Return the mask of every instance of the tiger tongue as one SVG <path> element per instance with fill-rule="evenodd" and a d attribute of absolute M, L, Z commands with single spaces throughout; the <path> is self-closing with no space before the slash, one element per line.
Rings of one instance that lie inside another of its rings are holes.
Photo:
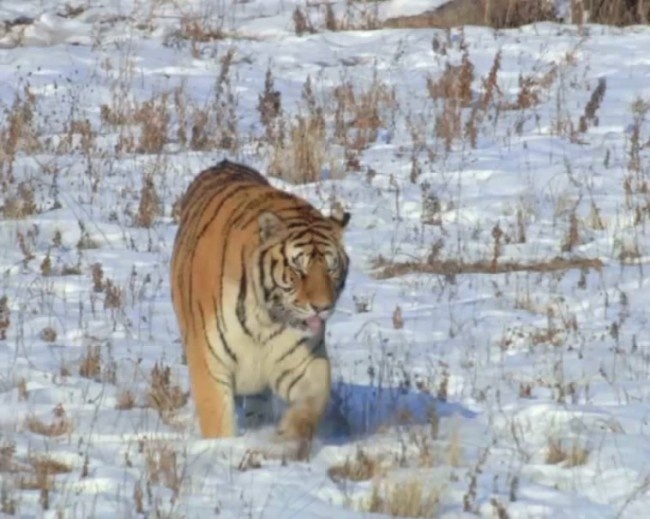
<path fill-rule="evenodd" d="M 323 320 L 319 316 L 313 315 L 304 320 L 306 324 L 312 333 L 316 334 L 321 332 L 324 324 Z"/>

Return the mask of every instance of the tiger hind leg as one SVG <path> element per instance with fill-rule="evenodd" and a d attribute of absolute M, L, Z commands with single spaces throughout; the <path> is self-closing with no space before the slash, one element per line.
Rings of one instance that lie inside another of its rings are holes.
<path fill-rule="evenodd" d="M 216 362 L 209 363 L 209 359 L 204 358 L 201 354 L 188 347 L 187 356 L 192 392 L 199 420 L 200 429 L 203 437 L 208 438 L 230 437 L 236 435 L 235 407 L 232 377 L 224 368 L 220 369 Z"/>

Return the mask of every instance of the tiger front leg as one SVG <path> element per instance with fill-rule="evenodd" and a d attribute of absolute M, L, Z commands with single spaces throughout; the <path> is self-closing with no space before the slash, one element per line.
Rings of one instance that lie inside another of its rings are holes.
<path fill-rule="evenodd" d="M 287 398 L 290 404 L 281 421 L 277 431 L 277 436 L 283 440 L 298 441 L 298 447 L 297 458 L 303 459 L 308 457 L 311 445 L 311 441 L 318 427 L 329 401 L 331 385 L 331 375 L 329 359 L 320 357 L 311 361 L 305 370 L 291 386 Z"/>

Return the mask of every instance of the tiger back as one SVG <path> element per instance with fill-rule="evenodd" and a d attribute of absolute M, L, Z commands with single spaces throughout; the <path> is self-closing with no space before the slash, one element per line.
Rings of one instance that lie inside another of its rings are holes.
<path fill-rule="evenodd" d="M 172 298 L 187 358 L 192 391 L 203 437 L 233 436 L 236 432 L 234 395 L 259 393 L 269 388 L 290 404 L 276 431 L 280 437 L 307 441 L 311 439 L 327 405 L 331 386 L 330 365 L 324 342 L 325 326 L 344 287 L 349 263 L 341 238 L 350 215 L 338 210 L 327 218 L 302 198 L 273 187 L 259 172 L 240 164 L 224 161 L 198 175 L 190 185 L 181 201 L 180 218 L 171 265 Z"/>

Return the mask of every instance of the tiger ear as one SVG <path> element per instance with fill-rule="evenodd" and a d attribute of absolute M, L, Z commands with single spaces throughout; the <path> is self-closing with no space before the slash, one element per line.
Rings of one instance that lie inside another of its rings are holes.
<path fill-rule="evenodd" d="M 286 225 L 278 216 L 271 212 L 266 211 L 260 214 L 258 218 L 259 229 L 261 241 L 263 243 L 273 238 L 278 236 L 286 230 Z"/>
<path fill-rule="evenodd" d="M 333 208 L 331 212 L 330 219 L 342 228 L 346 227 L 352 215 L 348 212 L 344 211 L 340 204 L 336 204 Z"/>

